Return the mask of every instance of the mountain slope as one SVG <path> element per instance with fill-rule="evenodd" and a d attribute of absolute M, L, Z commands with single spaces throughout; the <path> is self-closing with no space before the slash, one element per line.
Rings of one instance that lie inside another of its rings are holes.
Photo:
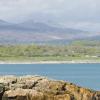
<path fill-rule="evenodd" d="M 0 41 L 1 45 L 3 43 L 31 43 L 35 42 L 40 43 L 44 42 L 44 43 L 48 42 L 52 42 L 52 40 L 54 44 L 56 41 L 56 43 L 60 42 L 62 43 L 74 40 L 79 39 L 91 38 L 100 36 L 100 34 L 96 34 L 87 32 L 85 31 L 79 30 L 68 28 L 62 28 L 51 26 L 45 23 L 35 22 L 30 20 L 19 24 L 13 24 L 0 20 Z"/>
<path fill-rule="evenodd" d="M 19 24 L 19 26 L 26 28 L 27 28 L 38 31 L 39 32 L 47 32 L 51 33 L 49 32 L 53 33 L 51 32 L 60 33 L 75 33 L 73 34 L 78 33 L 85 32 L 83 31 L 69 28 L 60 28 L 49 25 L 45 23 L 35 22 L 31 20 L 30 20 L 28 21 L 27 21 L 23 23 Z"/>

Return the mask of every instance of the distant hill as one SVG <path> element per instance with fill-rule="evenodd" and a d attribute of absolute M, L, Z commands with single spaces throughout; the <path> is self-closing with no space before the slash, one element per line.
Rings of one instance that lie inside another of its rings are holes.
<path fill-rule="evenodd" d="M 34 31 L 44 33 L 44 32 L 53 33 L 51 32 L 60 33 L 79 33 L 84 31 L 68 28 L 60 28 L 49 25 L 45 23 L 35 22 L 31 20 L 30 20 L 28 21 L 27 21 L 23 23 L 19 24 L 19 26 L 30 29 Z"/>
<path fill-rule="evenodd" d="M 70 41 L 80 39 L 91 38 L 100 36 L 100 34 L 89 33 L 89 32 L 84 31 L 76 29 L 66 28 L 61 28 L 49 25 L 45 23 L 35 22 L 32 20 L 27 21 L 19 24 L 14 24 L 6 22 L 7 21 L 0 20 L 0 43 L 3 44 L 9 43 L 13 44 L 20 43 L 48 43 L 68 43 Z"/>
<path fill-rule="evenodd" d="M 7 25 L 9 24 L 5 21 L 1 20 L 0 20 L 0 26 Z"/>

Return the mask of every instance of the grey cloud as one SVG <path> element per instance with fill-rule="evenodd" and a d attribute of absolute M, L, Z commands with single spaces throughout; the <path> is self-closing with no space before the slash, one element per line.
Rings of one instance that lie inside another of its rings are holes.
<path fill-rule="evenodd" d="M 10 21 L 23 21 L 23 19 L 26 20 L 32 18 L 34 18 L 34 20 L 43 20 L 47 21 L 49 20 L 54 22 L 55 23 L 61 23 L 66 24 L 70 22 L 77 23 L 83 23 L 80 27 L 83 25 L 86 25 L 82 22 L 88 22 L 95 25 L 100 25 L 95 23 L 100 22 L 100 5 L 100 1 L 98 0 L 0 0 L 0 19 L 2 19 Z M 79 24 L 77 24 L 78 28 L 79 26 Z"/>

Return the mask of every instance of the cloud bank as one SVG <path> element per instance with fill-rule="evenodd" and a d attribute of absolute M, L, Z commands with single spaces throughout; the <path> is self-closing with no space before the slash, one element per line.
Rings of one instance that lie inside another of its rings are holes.
<path fill-rule="evenodd" d="M 70 25 L 73 23 L 78 23 L 77 26 L 77 28 L 86 25 L 90 25 L 91 23 L 91 27 L 92 26 L 96 24 L 96 25 L 100 25 L 99 22 L 100 24 L 100 1 L 98 0 L 0 0 L 0 19 L 1 19 L 14 22 L 14 21 L 17 22 L 17 21 L 20 22 L 28 19 L 41 20 L 57 23 L 59 23 L 61 25 L 68 26 L 68 23 L 70 23 Z M 72 25 L 73 27 L 74 25 L 74 24 Z M 75 26 L 74 28 L 76 28 Z M 97 30 L 96 28 L 95 30 Z"/>

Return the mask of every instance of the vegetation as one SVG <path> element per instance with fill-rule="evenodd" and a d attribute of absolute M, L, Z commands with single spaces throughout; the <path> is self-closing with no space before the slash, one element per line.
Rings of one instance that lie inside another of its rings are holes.
<path fill-rule="evenodd" d="M 52 61 L 56 60 L 59 61 L 76 60 L 100 60 L 100 43 L 95 41 L 77 41 L 75 42 L 74 42 L 68 45 L 58 46 L 60 45 L 54 45 L 56 46 L 52 45 L 0 45 L 0 61 L 13 60 L 22 61 L 20 60 L 25 61 L 45 61 L 52 60 L 50 61 L 54 60 Z"/>

